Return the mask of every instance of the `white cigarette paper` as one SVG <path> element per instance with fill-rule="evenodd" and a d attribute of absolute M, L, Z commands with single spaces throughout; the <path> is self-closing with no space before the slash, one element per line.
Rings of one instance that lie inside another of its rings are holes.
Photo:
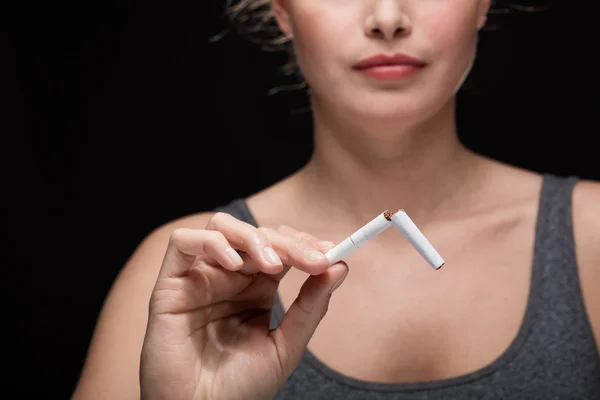
<path fill-rule="evenodd" d="M 433 268 L 437 270 L 445 264 L 445 262 L 435 249 L 414 223 L 406 213 L 404 210 L 400 210 L 391 217 L 391 222 L 421 255 Z"/>
<path fill-rule="evenodd" d="M 385 213 L 382 213 L 369 222 L 325 254 L 331 264 L 336 263 L 343 259 L 370 240 L 390 227 L 392 223 L 386 218 Z"/>

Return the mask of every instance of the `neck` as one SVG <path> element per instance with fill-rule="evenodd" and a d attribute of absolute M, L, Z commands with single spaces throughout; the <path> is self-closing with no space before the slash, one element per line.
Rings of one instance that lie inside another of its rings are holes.
<path fill-rule="evenodd" d="M 473 187 L 466 188 L 467 182 L 471 185 L 480 179 L 473 179 L 473 175 L 479 173 L 481 163 L 480 158 L 464 147 L 458 139 L 455 128 L 454 105 L 452 101 L 436 115 L 421 124 L 403 127 L 385 125 L 367 128 L 354 122 L 345 125 L 333 122 L 314 107 L 314 126 L 315 136 L 313 157 L 299 173 L 303 196 L 318 201 L 320 211 L 355 223 L 364 222 L 387 209 L 394 210 L 402 207 L 414 218 L 422 223 L 441 217 L 445 214 L 467 206 L 466 196 L 473 192 Z"/>

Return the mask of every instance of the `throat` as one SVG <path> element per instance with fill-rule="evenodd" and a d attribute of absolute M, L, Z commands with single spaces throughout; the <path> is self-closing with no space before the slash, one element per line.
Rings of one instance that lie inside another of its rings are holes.
<path fill-rule="evenodd" d="M 470 209 L 486 173 L 486 162 L 479 156 L 461 147 L 454 153 L 444 153 L 436 158 L 427 155 L 403 157 L 387 160 L 369 161 L 338 150 L 331 149 L 327 158 L 315 156 L 298 174 L 301 190 L 299 195 L 305 199 L 305 204 L 318 203 L 321 212 L 358 223 L 374 216 L 387 209 L 404 208 L 409 215 L 423 223 L 432 218 L 442 218 L 444 214 L 455 213 L 461 209 Z"/>

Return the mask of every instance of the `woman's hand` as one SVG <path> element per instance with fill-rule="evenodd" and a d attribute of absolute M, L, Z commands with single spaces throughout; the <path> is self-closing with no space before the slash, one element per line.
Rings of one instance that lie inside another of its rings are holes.
<path fill-rule="evenodd" d="M 203 230 L 180 229 L 173 232 L 150 301 L 148 323 L 142 351 L 140 371 L 141 395 L 143 400 L 164 399 L 200 399 L 205 400 L 272 399 L 298 364 L 315 329 L 325 314 L 331 293 L 343 280 L 348 270 L 343 262 L 331 266 L 323 254 L 333 245 L 287 227 L 276 229 L 256 228 L 225 213 L 216 213 Z M 302 286 L 299 295 L 275 330 L 268 329 L 278 284 L 291 265 L 311 275 Z"/>

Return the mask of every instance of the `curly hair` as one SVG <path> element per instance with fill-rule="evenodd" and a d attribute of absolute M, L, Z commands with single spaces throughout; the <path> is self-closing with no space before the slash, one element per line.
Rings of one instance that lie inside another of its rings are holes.
<path fill-rule="evenodd" d="M 300 74 L 292 47 L 291 39 L 280 30 L 275 20 L 269 0 L 226 0 L 226 14 L 233 29 L 244 38 L 261 46 L 264 51 L 283 51 L 288 53 L 288 62 L 282 66 L 282 72 L 286 75 Z M 514 11 L 529 12 L 545 10 L 548 6 L 533 6 L 531 0 L 522 0 L 518 2 L 506 0 L 493 0 L 489 15 L 501 15 L 510 13 Z M 490 30 L 497 30 L 497 25 L 489 24 L 483 29 Z"/>
<path fill-rule="evenodd" d="M 298 73 L 298 70 L 291 44 L 291 39 L 280 30 L 274 17 L 272 9 L 270 4 L 270 0 L 226 0 L 226 6 L 225 10 L 231 26 L 239 35 L 253 43 L 259 44 L 264 51 L 284 51 L 288 53 L 289 61 L 282 68 L 283 73 L 287 75 Z"/>

